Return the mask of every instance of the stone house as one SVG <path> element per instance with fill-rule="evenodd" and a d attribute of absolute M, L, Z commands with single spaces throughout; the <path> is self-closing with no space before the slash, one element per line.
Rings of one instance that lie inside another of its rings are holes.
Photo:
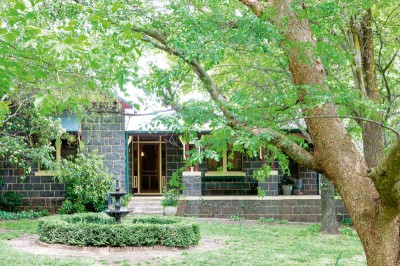
<path fill-rule="evenodd" d="M 229 151 L 225 151 L 220 162 L 210 159 L 199 164 L 191 169 L 187 168 L 180 172 L 185 188 L 179 209 L 179 214 L 186 215 L 227 218 L 232 215 L 236 215 L 248 218 L 266 217 L 299 221 L 320 221 L 319 174 L 294 163 L 291 166 L 291 171 L 296 178 L 302 178 L 302 195 L 283 196 L 280 187 L 282 173 L 276 163 L 270 177 L 265 178 L 265 182 L 258 182 L 252 177 L 254 170 L 260 168 L 265 161 L 262 155 L 254 157 L 239 153 L 229 156 Z M 60 117 L 62 124 L 66 131 L 81 139 L 89 151 L 97 150 L 104 155 L 104 162 L 114 176 L 122 181 L 122 186 L 136 198 L 140 197 L 159 196 L 173 174 L 184 165 L 185 151 L 191 148 L 189 144 L 182 143 L 177 135 L 166 130 L 153 133 L 130 126 L 129 121 L 136 119 L 116 112 L 104 115 L 95 121 L 85 121 L 81 123 L 75 118 L 67 117 Z M 64 185 L 55 183 L 52 176 L 39 168 L 33 169 L 33 174 L 20 181 L 14 167 L 4 162 L 0 162 L 0 175 L 5 182 L 4 190 L 10 190 L 24 194 L 24 205 L 30 207 L 42 207 L 55 210 L 61 205 L 63 199 Z M 61 158 L 71 152 L 71 147 L 61 141 L 56 144 L 57 151 L 56 158 Z M 265 192 L 266 197 L 262 198 L 257 196 L 257 188 Z M 344 214 L 345 210 L 338 204 L 339 213 Z M 233 167 L 227 167 L 228 160 Z"/>

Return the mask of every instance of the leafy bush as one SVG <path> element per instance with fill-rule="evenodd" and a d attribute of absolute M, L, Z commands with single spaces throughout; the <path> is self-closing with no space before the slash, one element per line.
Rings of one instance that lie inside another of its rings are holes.
<path fill-rule="evenodd" d="M 24 211 L 15 213 L 11 212 L 0 211 L 0 219 L 9 220 L 10 220 L 31 219 L 41 217 L 46 215 L 46 213 L 45 211 L 37 212 L 31 210 L 27 212 Z"/>
<path fill-rule="evenodd" d="M 319 233 L 320 231 L 321 225 L 319 224 L 312 224 L 308 226 L 306 230 L 311 233 Z"/>
<path fill-rule="evenodd" d="M 81 246 L 149 246 L 158 244 L 166 246 L 185 247 L 198 244 L 200 237 L 200 233 L 199 224 L 194 220 L 190 218 L 178 217 L 140 217 L 130 220 L 126 220 L 121 224 L 114 224 L 114 219 L 102 213 L 82 213 L 71 215 L 57 215 L 41 218 L 39 221 L 39 232 L 40 240 L 47 243 L 57 243 Z"/>
<path fill-rule="evenodd" d="M 63 214 L 84 212 L 90 210 L 100 211 L 104 210 L 107 197 L 107 193 L 110 189 L 112 184 L 112 177 L 103 163 L 102 157 L 95 152 L 91 152 L 87 156 L 82 153 L 78 153 L 76 157 L 73 161 L 63 159 L 55 174 L 60 182 L 66 184 L 66 199 L 58 212 Z"/>
<path fill-rule="evenodd" d="M 344 218 L 344 220 L 343 218 L 341 222 L 342 224 L 343 225 L 348 226 L 352 226 L 353 224 L 352 219 L 350 218 Z"/>
<path fill-rule="evenodd" d="M 132 194 L 128 193 L 124 195 L 121 199 L 121 206 L 127 207 L 129 204 L 130 200 L 132 196 Z"/>
<path fill-rule="evenodd" d="M 294 185 L 295 183 L 294 179 L 290 177 L 284 177 L 281 182 L 282 185 Z"/>
<path fill-rule="evenodd" d="M 0 206 L 4 206 L 4 207 L 8 208 L 9 211 L 13 211 L 18 209 L 16 208 L 22 205 L 22 201 L 23 195 L 12 191 L 8 191 L 3 194 L 0 194 Z"/>

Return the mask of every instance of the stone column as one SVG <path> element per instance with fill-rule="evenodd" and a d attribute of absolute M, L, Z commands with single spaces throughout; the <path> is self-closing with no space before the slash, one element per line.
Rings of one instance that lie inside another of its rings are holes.
<path fill-rule="evenodd" d="M 185 188 L 183 191 L 183 196 L 201 196 L 202 191 L 201 172 L 199 171 L 192 171 L 194 172 L 188 171 L 183 171 L 182 174 L 183 180 L 183 184 Z"/>
<path fill-rule="evenodd" d="M 82 139 L 89 152 L 96 150 L 104 156 L 104 164 L 115 178 L 119 178 L 121 181 L 120 185 L 122 190 L 125 190 L 126 171 L 125 144 L 125 130 L 124 126 L 125 120 L 124 115 L 118 114 L 107 114 L 94 118 L 90 118 L 83 122 L 81 130 Z"/>
<path fill-rule="evenodd" d="M 269 177 L 266 177 L 264 182 L 260 182 L 259 180 L 258 184 L 259 188 L 263 190 L 264 191 L 266 196 L 276 196 L 278 195 L 279 185 L 278 187 L 279 179 L 278 171 L 274 170 L 272 170 Z"/>

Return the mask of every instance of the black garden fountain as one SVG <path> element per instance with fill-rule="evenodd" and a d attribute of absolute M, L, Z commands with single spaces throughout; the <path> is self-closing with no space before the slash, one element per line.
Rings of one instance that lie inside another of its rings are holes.
<path fill-rule="evenodd" d="M 116 218 L 115 219 L 116 224 L 120 224 L 121 222 L 121 218 L 127 215 L 127 214 L 132 211 L 126 210 L 122 210 L 120 209 L 121 207 L 120 199 L 127 193 L 125 192 L 120 191 L 120 181 L 118 177 L 116 180 L 116 183 L 115 192 L 110 192 L 108 193 L 109 197 L 111 197 L 115 198 L 115 200 L 114 209 L 109 209 L 105 210 L 105 213 L 112 217 Z"/>

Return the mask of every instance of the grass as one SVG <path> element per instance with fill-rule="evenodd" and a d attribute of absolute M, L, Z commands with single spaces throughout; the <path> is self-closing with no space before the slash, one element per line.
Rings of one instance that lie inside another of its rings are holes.
<path fill-rule="evenodd" d="M 73 259 L 54 257 L 36 255 L 32 254 L 28 254 L 17 250 L 6 244 L 7 240 L 13 239 L 26 234 L 37 234 L 37 227 L 38 223 L 37 220 L 22 220 L 10 221 L 0 220 L 0 251 L 1 265 L 15 266 L 20 265 L 27 265 L 31 266 L 38 265 L 52 265 L 61 266 L 74 265 L 78 266 L 89 265 L 95 265 L 96 262 L 94 260 L 86 259 L 81 260 L 77 259 Z M 8 230 L 1 230 L 6 229 Z"/>
<path fill-rule="evenodd" d="M 363 249 L 358 237 L 348 232 L 343 235 L 323 235 L 318 233 L 318 225 L 312 225 L 308 226 L 287 224 L 272 224 L 265 223 L 249 224 L 243 221 L 232 224 L 222 224 L 218 222 L 201 222 L 201 231 L 202 237 L 212 238 L 221 243 L 221 247 L 205 251 L 183 251 L 180 257 L 150 259 L 146 262 L 138 265 L 335 265 L 336 261 L 340 255 L 338 265 L 366 265 Z M 0 221 L 0 228 L 12 229 L 0 233 L 0 257 L 6 265 L 96 265 L 95 261 L 91 260 L 59 258 L 33 255 L 18 251 L 8 246 L 5 242 L 10 238 L 14 238 L 26 233 L 36 233 L 37 220 L 21 220 L 19 221 Z M 107 265 L 107 261 L 97 261 L 97 264 Z M 118 265 L 130 265 L 125 261 L 120 261 Z"/>

